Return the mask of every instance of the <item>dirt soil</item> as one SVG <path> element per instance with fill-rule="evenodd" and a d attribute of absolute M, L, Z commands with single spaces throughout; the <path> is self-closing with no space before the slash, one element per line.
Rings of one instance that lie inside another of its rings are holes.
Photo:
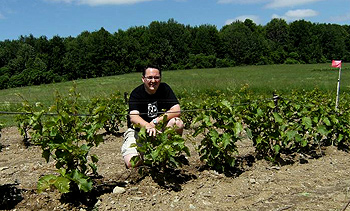
<path fill-rule="evenodd" d="M 129 170 L 125 168 L 120 152 L 122 137 L 109 136 L 105 138 L 105 142 L 93 151 L 99 156 L 98 171 L 101 176 L 95 179 L 95 189 L 90 195 L 82 194 L 61 194 L 56 190 L 51 190 L 40 194 L 36 193 L 36 186 L 39 176 L 56 172 L 53 162 L 47 163 L 41 156 L 40 147 L 35 146 L 25 147 L 16 127 L 2 129 L 2 135 L 0 142 L 3 146 L 0 156 L 0 209 L 11 210 L 149 210 L 289 210 L 342 210 L 347 207 L 350 197 L 350 157 L 348 153 L 338 150 L 334 147 L 328 147 L 321 150 L 323 155 L 316 159 L 308 157 L 297 156 L 294 163 L 282 166 L 274 166 L 265 160 L 257 160 L 254 156 L 254 148 L 249 141 L 239 143 L 239 153 L 237 160 L 241 162 L 241 168 L 233 175 L 228 176 L 203 167 L 195 150 L 194 143 L 200 140 L 192 140 L 186 136 L 191 132 L 186 130 L 184 135 L 188 140 L 187 145 L 191 150 L 191 155 L 188 159 L 190 164 L 172 175 L 175 182 L 163 185 L 158 183 L 151 176 L 141 177 L 136 170 Z M 113 193 L 114 187 L 121 187 L 122 193 Z"/>

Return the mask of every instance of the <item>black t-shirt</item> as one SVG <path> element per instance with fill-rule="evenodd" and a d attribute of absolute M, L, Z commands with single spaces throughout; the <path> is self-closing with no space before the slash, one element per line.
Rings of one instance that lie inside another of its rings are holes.
<path fill-rule="evenodd" d="M 140 115 L 145 121 L 149 122 L 161 114 L 160 112 L 164 112 L 168 110 L 173 106 L 179 103 L 175 95 L 170 86 L 165 83 L 160 83 L 159 87 L 155 93 L 151 95 L 147 93 L 143 84 L 137 87 L 131 92 L 129 100 L 129 113 L 133 110 L 139 111 Z M 128 127 L 132 127 L 129 116 L 128 117 Z"/>

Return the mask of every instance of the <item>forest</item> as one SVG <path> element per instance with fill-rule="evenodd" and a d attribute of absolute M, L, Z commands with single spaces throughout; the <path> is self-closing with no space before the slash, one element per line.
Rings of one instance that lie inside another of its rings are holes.
<path fill-rule="evenodd" d="M 191 26 L 182 24 L 173 19 L 166 21 L 153 21 L 147 26 L 136 26 L 110 33 L 103 28 L 92 32 L 84 31 L 75 37 L 61 37 L 57 35 L 49 39 L 45 36 L 37 37 L 31 35 L 21 36 L 16 40 L 8 40 L 0 41 L 0 89 L 43 84 L 89 78 L 108 76 L 140 71 L 145 67 L 150 65 L 166 70 L 214 68 L 248 65 L 281 64 L 307 64 L 328 62 L 334 58 L 346 62 L 350 61 L 350 25 L 344 25 L 321 23 L 314 23 L 303 20 L 298 20 L 288 23 L 282 19 L 273 19 L 265 25 L 257 25 L 252 20 L 236 21 L 219 29 L 214 25 L 205 24 L 197 26 Z"/>

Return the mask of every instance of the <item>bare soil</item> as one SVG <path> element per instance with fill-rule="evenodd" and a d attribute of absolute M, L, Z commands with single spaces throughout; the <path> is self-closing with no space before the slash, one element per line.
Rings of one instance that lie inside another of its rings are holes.
<path fill-rule="evenodd" d="M 275 166 L 264 160 L 257 160 L 254 156 L 254 148 L 249 141 L 239 142 L 239 154 L 237 159 L 240 163 L 240 168 L 232 175 L 219 174 L 218 172 L 204 168 L 193 145 L 200 140 L 193 140 L 187 136 L 191 132 L 186 130 L 184 135 L 191 150 L 191 155 L 188 159 L 190 164 L 185 166 L 180 170 L 172 172 L 171 179 L 165 184 L 161 184 L 153 177 L 149 176 L 141 177 L 136 170 L 130 170 L 125 168 L 120 152 L 122 137 L 109 136 L 105 138 L 105 142 L 92 151 L 99 156 L 98 169 L 100 177 L 95 178 L 95 188 L 91 194 L 61 194 L 56 190 L 51 190 L 40 194 L 36 193 L 36 184 L 41 175 L 55 173 L 55 167 L 53 162 L 47 163 L 41 156 L 40 147 L 35 146 L 25 147 L 16 127 L 2 129 L 2 135 L 0 142 L 3 146 L 0 156 L 0 209 L 11 210 L 150 210 L 291 210 L 342 210 L 347 207 L 350 197 L 350 155 L 333 147 L 322 148 L 322 155 L 318 159 L 296 155 L 293 163 L 282 166 Z M 126 191 L 122 193 L 113 193 L 113 189 L 117 186 L 121 187 Z"/>

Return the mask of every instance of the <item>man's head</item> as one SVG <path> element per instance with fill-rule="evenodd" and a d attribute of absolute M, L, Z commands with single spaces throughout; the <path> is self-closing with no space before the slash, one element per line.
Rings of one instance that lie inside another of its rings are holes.
<path fill-rule="evenodd" d="M 149 67 L 144 69 L 142 79 L 143 82 L 147 93 L 152 94 L 156 93 L 157 90 L 161 81 L 161 72 L 160 70 L 156 68 Z"/>

